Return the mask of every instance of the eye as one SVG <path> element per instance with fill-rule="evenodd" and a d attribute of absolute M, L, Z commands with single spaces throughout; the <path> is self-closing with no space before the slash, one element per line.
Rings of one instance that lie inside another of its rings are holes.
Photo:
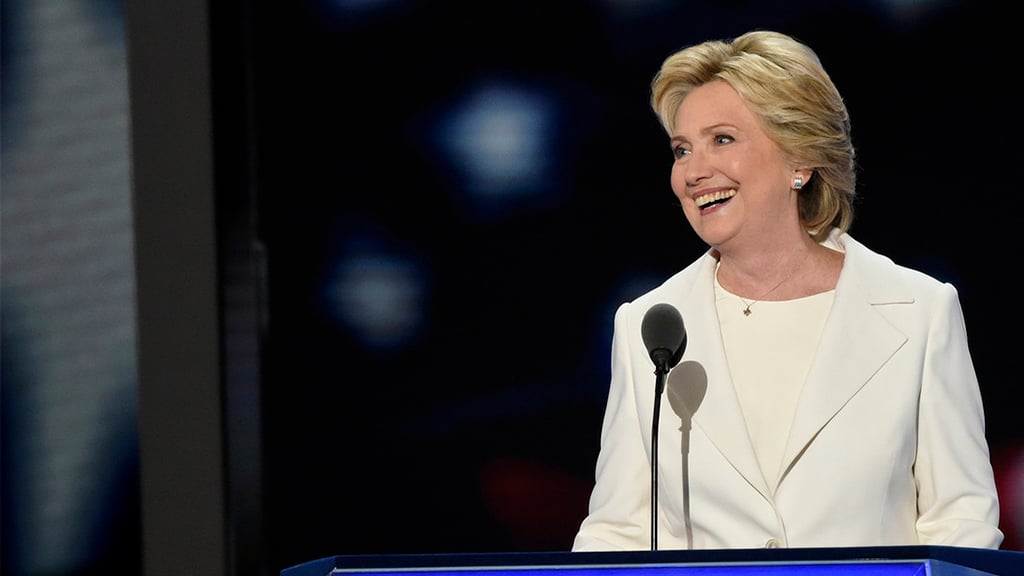
<path fill-rule="evenodd" d="M 721 145 L 730 143 L 734 141 L 733 137 L 723 134 L 719 134 L 714 137 L 715 143 Z"/>
<path fill-rule="evenodd" d="M 674 158 L 679 159 L 686 155 L 687 155 L 691 152 L 685 148 L 681 145 L 678 145 L 672 148 Z"/>

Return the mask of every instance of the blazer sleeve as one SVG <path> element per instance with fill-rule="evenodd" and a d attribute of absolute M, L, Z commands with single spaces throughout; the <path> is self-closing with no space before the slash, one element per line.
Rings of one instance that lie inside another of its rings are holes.
<path fill-rule="evenodd" d="M 648 459 L 645 451 L 634 394 L 635 390 L 632 375 L 629 328 L 629 303 L 620 306 L 615 314 L 611 360 L 611 380 L 601 433 L 601 444 L 596 466 L 595 485 L 590 498 L 588 515 L 583 521 L 573 543 L 573 551 L 642 549 L 649 544 L 650 479 Z"/>
<path fill-rule="evenodd" d="M 951 284 L 941 284 L 938 296 L 933 302 L 920 397 L 918 431 L 918 448 L 914 471 L 918 493 L 918 513 L 917 530 L 922 544 L 998 548 L 1004 536 L 998 528 L 999 510 L 993 471 L 986 439 L 983 406 L 978 383 L 969 350 L 964 319 L 956 290 Z"/>

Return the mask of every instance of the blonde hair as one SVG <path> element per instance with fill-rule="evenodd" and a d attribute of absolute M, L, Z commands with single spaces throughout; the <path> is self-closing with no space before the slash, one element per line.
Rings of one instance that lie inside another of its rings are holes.
<path fill-rule="evenodd" d="M 729 41 L 709 41 L 682 49 L 667 58 L 652 81 L 651 104 L 665 130 L 671 135 L 679 106 L 692 90 L 713 80 L 723 80 L 733 87 L 760 120 L 765 131 L 784 153 L 800 165 L 814 170 L 814 174 L 801 190 L 799 196 L 799 214 L 804 227 L 821 242 L 834 227 L 845 233 L 852 223 L 855 192 L 855 151 L 852 144 L 850 119 L 842 98 L 813 50 L 790 36 L 772 31 L 752 31 Z"/>

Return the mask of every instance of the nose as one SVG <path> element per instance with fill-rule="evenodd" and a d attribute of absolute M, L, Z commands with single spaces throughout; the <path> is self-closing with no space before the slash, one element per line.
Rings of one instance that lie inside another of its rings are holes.
<path fill-rule="evenodd" d="M 690 152 L 682 164 L 683 176 L 688 187 L 693 187 L 697 186 L 705 179 L 712 175 L 712 170 L 708 155 L 696 148 Z"/>

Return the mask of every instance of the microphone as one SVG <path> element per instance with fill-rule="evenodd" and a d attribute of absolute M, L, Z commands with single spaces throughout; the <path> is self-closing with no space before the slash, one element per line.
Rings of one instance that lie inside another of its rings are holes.
<path fill-rule="evenodd" d="M 655 366 L 655 386 L 654 407 L 652 423 L 651 460 L 651 551 L 657 551 L 658 489 L 657 485 L 658 455 L 658 434 L 661 400 L 668 372 L 679 363 L 686 346 L 687 337 L 682 317 L 676 308 L 666 303 L 658 303 L 651 307 L 644 315 L 641 326 L 641 335 L 650 357 Z"/>
<path fill-rule="evenodd" d="M 641 329 L 642 339 L 655 366 L 658 374 L 664 375 L 680 361 L 687 343 L 687 336 L 681 315 L 675 307 L 666 303 L 659 303 L 651 307 L 646 313 L 642 321 Z"/>

